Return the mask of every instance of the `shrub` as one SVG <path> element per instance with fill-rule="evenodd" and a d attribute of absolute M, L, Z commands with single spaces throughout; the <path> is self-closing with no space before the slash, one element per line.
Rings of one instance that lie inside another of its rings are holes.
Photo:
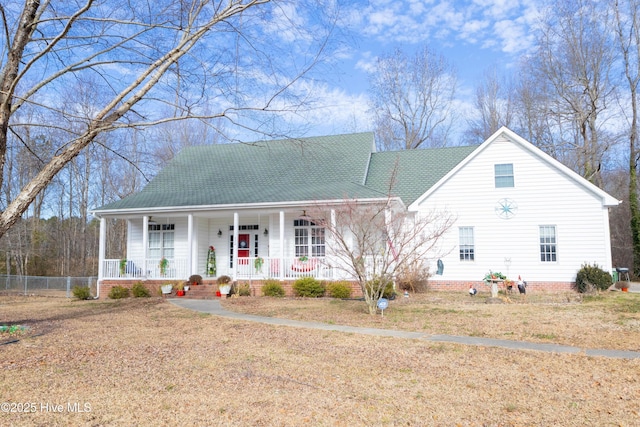
<path fill-rule="evenodd" d="M 238 285 L 238 289 L 237 292 L 239 296 L 250 296 L 251 294 L 251 290 L 249 284 L 245 283 Z"/>
<path fill-rule="evenodd" d="M 393 286 L 393 282 L 387 281 L 383 289 L 382 287 L 381 278 L 377 278 L 368 282 L 367 282 L 366 286 L 369 294 L 374 300 L 382 297 L 388 299 L 394 299 L 396 295 Z"/>
<path fill-rule="evenodd" d="M 190 286 L 201 285 L 203 279 L 201 275 L 195 274 L 193 275 L 191 275 L 188 280 L 188 283 Z"/>
<path fill-rule="evenodd" d="M 319 281 L 312 277 L 303 277 L 295 281 L 293 285 L 294 294 L 299 297 L 306 297 L 315 298 L 323 296 L 325 291 L 325 287 L 323 283 Z"/>
<path fill-rule="evenodd" d="M 402 291 L 409 291 L 413 293 L 422 293 L 427 292 L 428 288 L 429 268 L 421 263 L 417 261 L 405 267 L 398 273 L 397 287 Z"/>
<path fill-rule="evenodd" d="M 142 282 L 137 282 L 132 286 L 131 291 L 133 296 L 137 298 L 140 297 L 149 297 L 151 296 L 151 292 L 144 286 Z"/>
<path fill-rule="evenodd" d="M 108 298 L 113 299 L 117 299 L 128 298 L 130 295 L 130 289 L 122 286 L 113 286 L 108 294 Z"/>
<path fill-rule="evenodd" d="M 606 290 L 611 286 L 613 282 L 611 274 L 603 270 L 596 264 L 592 265 L 588 264 L 583 264 L 583 265 L 577 274 L 576 281 L 576 288 L 578 292 L 583 293 L 589 292 L 595 290 Z"/>
<path fill-rule="evenodd" d="M 340 281 L 341 282 L 332 282 L 327 285 L 327 292 L 330 297 L 335 298 L 350 298 L 351 296 L 352 289 L 349 283 Z"/>
<path fill-rule="evenodd" d="M 266 280 L 262 288 L 263 296 L 280 297 L 285 297 L 285 292 L 282 286 L 278 281 L 274 280 Z"/>
<path fill-rule="evenodd" d="M 73 296 L 78 299 L 81 300 L 87 300 L 91 299 L 91 295 L 90 288 L 87 286 L 74 286 L 72 290 Z"/>

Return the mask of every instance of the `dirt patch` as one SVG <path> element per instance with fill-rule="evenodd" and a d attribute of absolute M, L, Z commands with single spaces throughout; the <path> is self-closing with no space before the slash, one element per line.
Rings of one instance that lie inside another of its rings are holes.
<path fill-rule="evenodd" d="M 0 395 L 13 411 L 0 413 L 2 425 L 256 425 L 340 425 L 533 426 L 637 425 L 639 417 L 640 383 L 640 361 L 474 347 L 293 328 L 238 321 L 182 310 L 157 298 L 116 301 L 72 301 L 56 298 L 0 298 L 0 324 L 21 324 L 30 328 L 2 340 L 17 341 L 0 346 Z M 545 342 L 558 341 L 545 334 L 573 340 L 582 334 L 588 341 L 637 351 L 638 340 L 625 344 L 612 330 L 607 341 L 592 330 L 607 331 L 617 324 L 622 333 L 638 334 L 637 294 L 615 301 L 523 303 L 486 305 L 479 300 L 452 300 L 447 295 L 428 296 L 393 301 L 384 316 L 368 316 L 362 302 L 322 300 L 273 300 L 265 298 L 239 298 L 223 302 L 230 309 L 309 320 L 444 333 L 469 331 L 490 336 L 533 337 Z"/>

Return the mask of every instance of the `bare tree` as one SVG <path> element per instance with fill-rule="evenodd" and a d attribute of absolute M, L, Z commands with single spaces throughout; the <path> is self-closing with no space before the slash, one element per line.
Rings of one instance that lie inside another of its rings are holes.
<path fill-rule="evenodd" d="M 607 8 L 601 3 L 582 0 L 572 1 L 553 2 L 544 20 L 538 39 L 538 50 L 528 63 L 537 83 L 537 89 L 547 95 L 547 115 L 556 116 L 560 124 L 555 131 L 559 133 L 564 143 L 572 150 L 575 160 L 575 168 L 585 177 L 602 188 L 601 168 L 603 156 L 611 145 L 611 141 L 601 137 L 605 111 L 612 100 L 614 88 L 610 81 L 610 73 L 614 58 L 614 51 L 611 47 L 610 19 Z"/>
<path fill-rule="evenodd" d="M 377 310 L 377 302 L 382 296 L 386 287 L 397 280 L 402 272 L 420 270 L 427 274 L 429 260 L 438 258 L 443 255 L 438 248 L 440 237 L 452 226 L 454 219 L 452 215 L 444 211 L 434 211 L 427 213 L 408 212 L 397 200 L 390 198 L 371 202 L 354 200 L 333 208 L 328 214 L 325 207 L 320 206 L 312 212 L 316 221 L 324 225 L 327 236 L 327 250 L 337 262 L 336 267 L 357 280 L 362 292 L 370 314 L 375 314 Z"/>
<path fill-rule="evenodd" d="M 269 113 L 281 113 L 301 107 L 306 94 L 295 92 L 296 84 L 325 54 L 328 39 L 335 27 L 333 2 L 318 4 L 270 0 L 161 0 L 150 2 L 142 0 L 103 2 L 92 0 L 26 0 L 0 4 L 0 130 L 0 177 L 6 180 L 5 165 L 9 135 L 18 135 L 21 127 L 37 124 L 18 120 L 17 111 L 28 106 L 38 111 L 43 134 L 57 129 L 64 137 L 57 140 L 55 155 L 40 167 L 36 176 L 8 201 L 0 217 L 0 237 L 23 214 L 36 197 L 65 166 L 100 135 L 125 127 L 141 127 L 184 118 L 210 119 L 224 117 L 238 126 L 267 133 L 272 131 Z M 90 82 L 93 104 L 82 112 L 70 107 L 61 93 L 79 83 Z M 171 105 L 173 113 L 169 118 L 161 113 L 165 105 Z"/>
<path fill-rule="evenodd" d="M 469 128 L 467 132 L 467 138 L 475 143 L 480 143 L 486 140 L 502 126 L 512 127 L 512 123 L 514 114 L 514 92 L 510 84 L 504 79 L 500 78 L 495 67 L 484 72 L 484 78 L 476 88 L 474 103 L 474 107 L 478 114 L 478 119 L 469 121 Z"/>
<path fill-rule="evenodd" d="M 371 107 L 375 118 L 377 145 L 382 149 L 414 149 L 420 147 L 437 147 L 447 145 L 449 135 L 454 119 L 453 103 L 456 91 L 457 79 L 455 70 L 444 58 L 425 47 L 417 52 L 415 56 L 409 57 L 399 49 L 377 60 L 375 69 L 370 76 Z"/>
<path fill-rule="evenodd" d="M 617 41 L 621 52 L 627 86 L 630 109 L 626 110 L 629 127 L 627 132 L 629 152 L 628 173 L 628 193 L 631 236 L 633 252 L 633 271 L 635 276 L 640 276 L 640 208 L 638 198 L 638 183 L 637 170 L 640 153 L 638 146 L 638 87 L 640 83 L 640 3 L 635 0 L 615 0 L 613 3 L 615 14 Z"/>

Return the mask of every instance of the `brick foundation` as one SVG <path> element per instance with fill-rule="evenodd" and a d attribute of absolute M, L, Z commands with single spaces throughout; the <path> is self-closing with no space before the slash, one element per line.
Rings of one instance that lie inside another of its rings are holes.
<path fill-rule="evenodd" d="M 160 295 L 159 290 L 160 286 L 167 283 L 175 284 L 181 281 L 175 280 L 161 280 L 121 279 L 119 280 L 104 280 L 99 283 L 100 289 L 100 299 L 107 299 L 111 288 L 115 286 L 123 286 L 130 289 L 135 282 L 141 282 L 150 290 L 152 295 L 156 296 Z M 482 281 L 447 281 L 429 280 L 428 285 L 428 291 L 464 291 L 468 290 L 470 285 L 474 285 L 479 291 L 489 291 L 491 288 Z M 575 282 L 535 282 L 527 281 L 527 292 L 559 292 L 574 291 Z M 249 284 L 252 296 L 262 296 L 262 292 L 263 280 L 239 280 L 238 285 Z M 286 280 L 279 282 L 285 291 L 286 296 L 290 297 L 294 296 L 293 287 L 295 280 Z M 352 291 L 351 297 L 356 298 L 362 297 L 362 292 L 357 282 L 350 282 Z M 203 285 L 216 285 L 215 279 L 203 279 Z"/>

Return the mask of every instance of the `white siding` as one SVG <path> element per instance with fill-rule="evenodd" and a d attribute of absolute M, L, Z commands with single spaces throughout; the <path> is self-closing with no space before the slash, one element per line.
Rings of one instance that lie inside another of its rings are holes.
<path fill-rule="evenodd" d="M 513 279 L 521 275 L 525 281 L 570 282 L 575 280 L 575 274 L 584 262 L 593 262 L 610 271 L 610 260 L 608 222 L 608 212 L 601 199 L 581 185 L 519 145 L 505 138 L 498 138 L 419 205 L 422 212 L 433 208 L 446 209 L 456 215 L 456 222 L 443 240 L 443 249 L 452 251 L 442 258 L 445 266 L 442 280 L 481 280 L 489 270 L 499 271 Z M 540 262 L 539 225 L 555 225 L 557 235 L 557 262 Z M 460 226 L 473 227 L 475 240 L 475 261 L 459 261 L 458 230 Z M 515 184 L 514 188 L 494 188 L 494 164 L 513 163 Z M 499 218 L 495 212 L 496 203 L 503 198 L 514 200 L 518 207 L 516 216 L 507 220 Z M 504 262 L 510 258 L 510 265 Z"/>

